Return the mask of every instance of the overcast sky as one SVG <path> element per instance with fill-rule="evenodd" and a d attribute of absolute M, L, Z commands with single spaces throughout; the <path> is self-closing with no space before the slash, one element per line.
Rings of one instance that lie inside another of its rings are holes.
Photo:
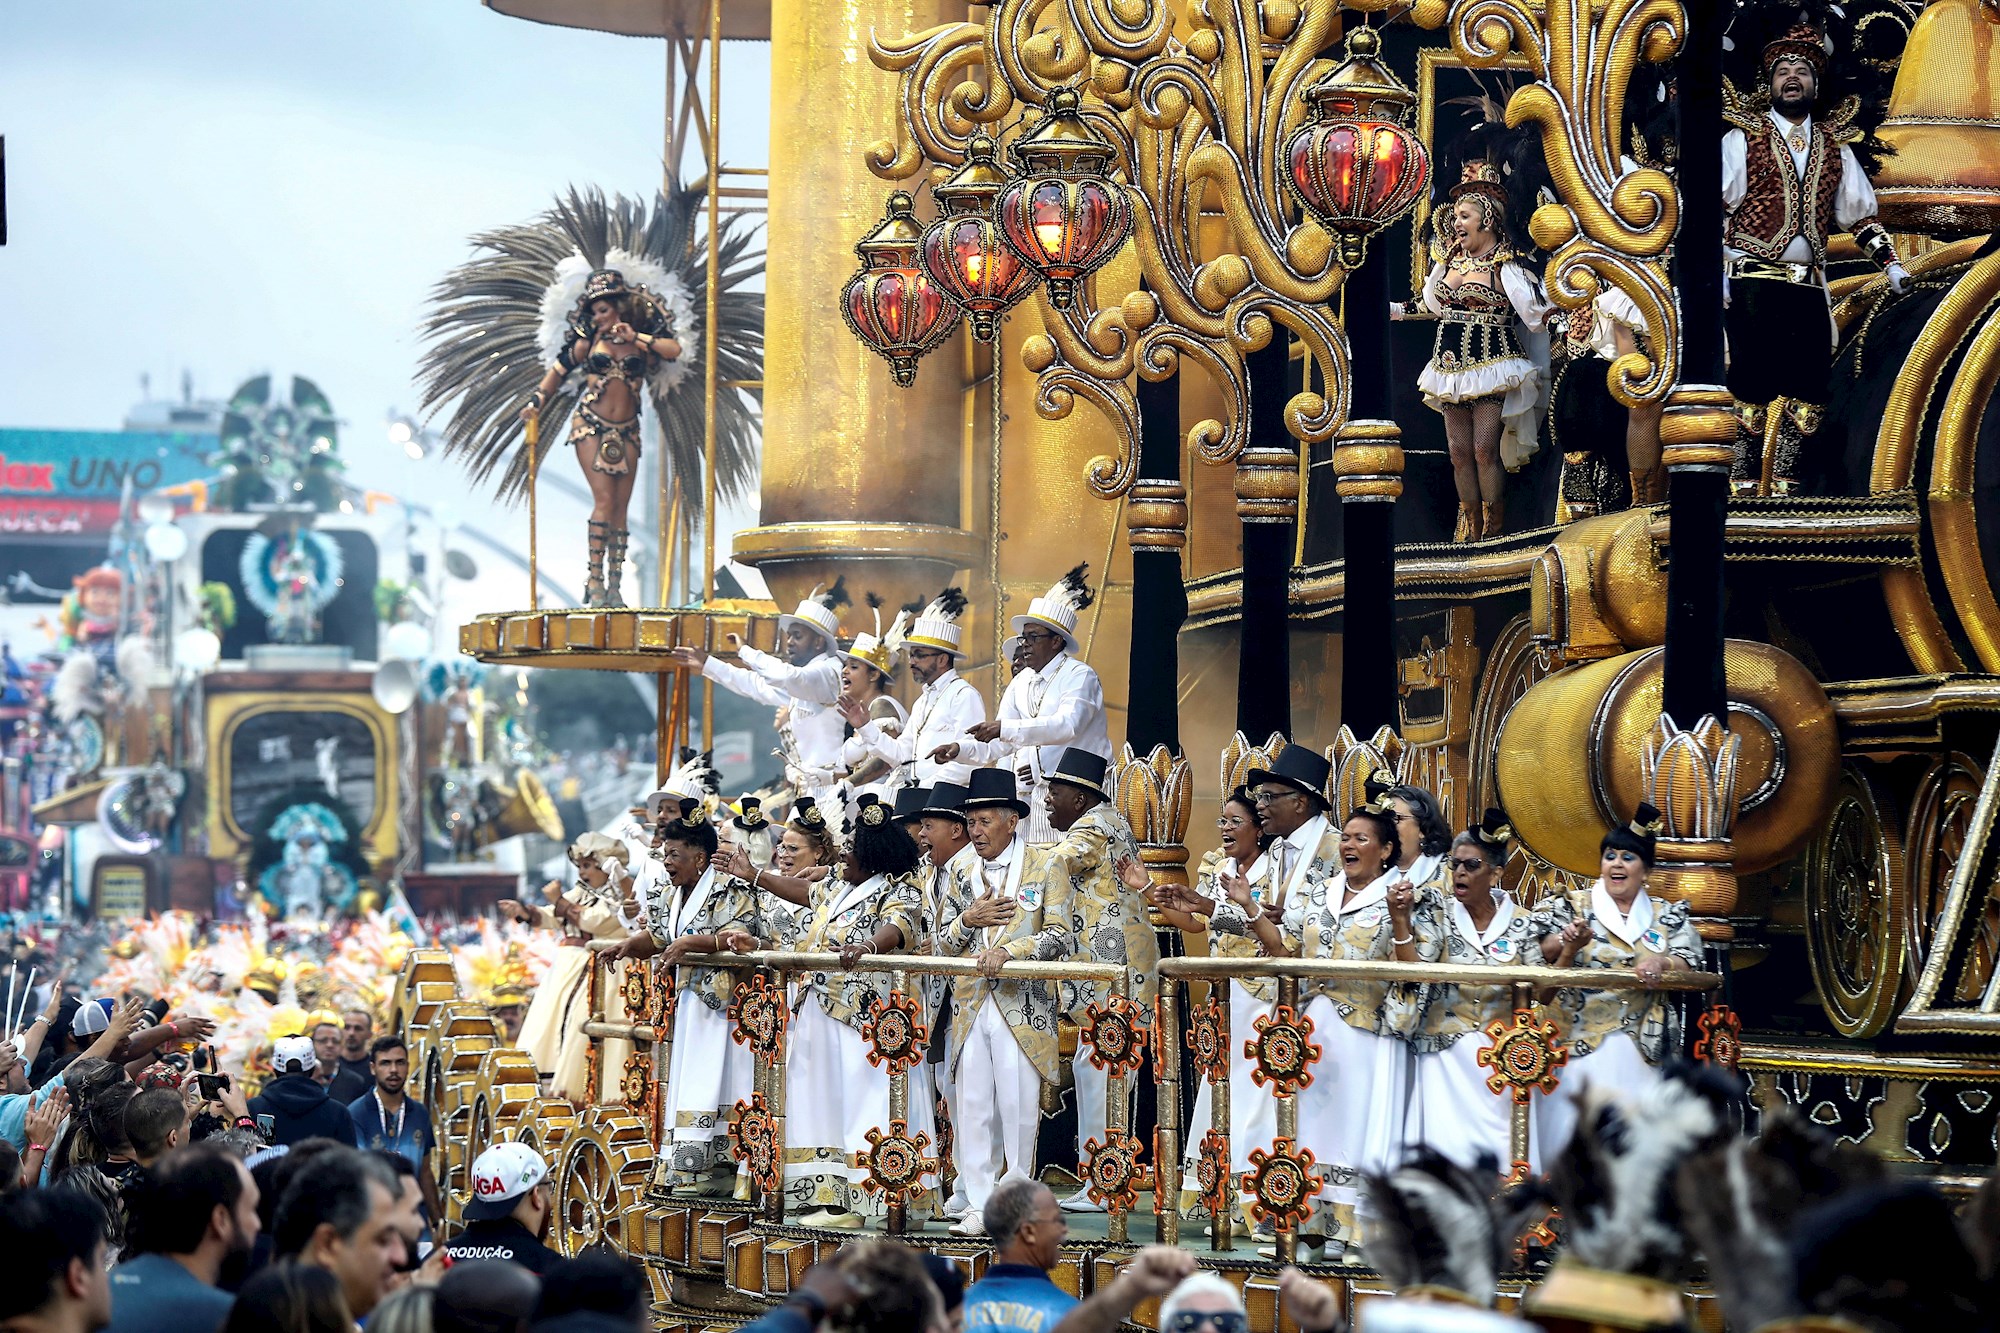
<path fill-rule="evenodd" d="M 254 373 L 303 374 L 319 382 L 347 423 L 342 443 L 355 482 L 418 497 L 458 493 L 462 519 L 488 530 L 525 534 L 525 521 L 463 491 L 455 469 L 433 460 L 411 465 L 384 437 L 386 412 L 415 406 L 416 327 L 429 285 L 468 254 L 467 237 L 483 228 L 530 217 L 570 183 L 641 195 L 658 187 L 663 146 L 665 43 L 545 26 L 500 16 L 473 0 L 171 0 L 72 0 L 0 6 L 0 132 L 6 140 L 8 243 L 0 249 L 0 425 L 116 429 L 150 374 L 155 397 L 174 392 L 187 369 L 200 395 L 221 397 Z M 724 159 L 735 166 L 767 163 L 768 48 L 758 43 L 725 46 Z"/>

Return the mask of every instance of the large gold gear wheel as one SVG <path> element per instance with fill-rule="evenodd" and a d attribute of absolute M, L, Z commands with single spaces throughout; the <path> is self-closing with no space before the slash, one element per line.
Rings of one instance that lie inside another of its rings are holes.
<path fill-rule="evenodd" d="M 1853 762 L 1844 767 L 1830 814 L 1809 849 L 1806 862 L 1808 954 L 1820 997 L 1830 1021 L 1843 1036 L 1860 1038 L 1878 1035 L 1892 1019 L 1905 979 L 1903 966 L 1909 886 L 1900 814 L 1892 795 L 1879 781 L 1872 766 Z"/>
<path fill-rule="evenodd" d="M 581 1119 L 578 1109 L 565 1099 L 538 1095 L 521 1111 L 511 1138 L 532 1148 L 548 1160 L 553 1160 Z"/>
<path fill-rule="evenodd" d="M 516 1137 L 523 1118 L 540 1098 L 538 1075 L 531 1057 L 518 1049 L 497 1047 L 482 1056 L 473 1083 L 468 1114 L 464 1121 L 463 1160 L 470 1163 L 492 1144 Z M 450 1219 L 457 1222 L 469 1192 L 456 1189 L 442 1195 Z M 440 1142 L 439 1153 L 448 1152 L 448 1145 Z M 454 1172 L 452 1177 L 462 1184 L 463 1177 Z"/>
<path fill-rule="evenodd" d="M 438 1006 L 458 998 L 458 980 L 450 951 L 442 949 L 414 949 L 407 955 L 390 998 L 389 1011 L 389 1030 L 403 1033 L 413 1043 L 420 1039 L 430 1023 Z M 413 1057 L 411 1065 L 412 1075 L 419 1066 Z"/>
<path fill-rule="evenodd" d="M 642 1242 L 643 1194 L 652 1171 L 654 1153 L 646 1121 L 627 1111 L 600 1106 L 587 1109 L 564 1139 L 554 1162 L 553 1176 L 556 1214 L 551 1236 L 555 1249 L 572 1256 L 601 1241 L 618 1250 L 636 1250 Z"/>
<path fill-rule="evenodd" d="M 1917 785 L 1906 824 L 1905 843 L 1910 882 L 1906 919 L 1905 971 L 1908 982 L 1914 987 L 1924 966 L 1960 853 L 1965 845 L 1985 773 L 1979 762 L 1962 753 L 1952 753 L 1934 761 Z"/>
<path fill-rule="evenodd" d="M 462 1196 L 469 1187 L 470 1156 L 466 1131 L 483 1059 L 500 1046 L 502 1031 L 485 1006 L 468 1001 L 456 1000 L 439 1006 L 426 1035 L 425 1085 L 420 1098 L 429 1109 L 438 1145 L 432 1163 L 441 1197 Z"/>

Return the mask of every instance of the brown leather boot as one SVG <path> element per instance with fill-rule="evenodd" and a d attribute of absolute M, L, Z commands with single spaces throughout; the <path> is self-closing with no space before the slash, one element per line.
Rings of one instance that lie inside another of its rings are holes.
<path fill-rule="evenodd" d="M 1665 499 L 1664 469 L 1656 467 L 1648 470 L 1634 470 L 1629 473 L 1633 508 L 1657 504 Z"/>
<path fill-rule="evenodd" d="M 1481 510 L 1481 530 L 1480 535 L 1484 540 L 1503 536 L 1504 518 L 1504 501 L 1482 501 Z"/>
<path fill-rule="evenodd" d="M 1777 425 L 1772 443 L 1772 468 L 1771 495 L 1791 495 L 1799 493 L 1798 473 L 1805 441 L 1815 434 L 1823 420 L 1825 409 L 1819 405 L 1787 400 Z"/>
<path fill-rule="evenodd" d="M 1469 502 L 1459 502 L 1458 515 L 1452 541 L 1461 543 L 1477 540 L 1480 535 L 1480 521 L 1475 505 Z"/>

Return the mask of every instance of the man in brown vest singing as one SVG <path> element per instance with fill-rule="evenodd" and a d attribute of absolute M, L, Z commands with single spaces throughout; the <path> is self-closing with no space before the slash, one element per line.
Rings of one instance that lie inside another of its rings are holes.
<path fill-rule="evenodd" d="M 1877 222 L 1875 193 L 1855 155 L 1841 140 L 1859 134 L 1815 119 L 1812 114 L 1828 60 L 1821 32 L 1800 23 L 1766 45 L 1761 60 L 1771 104 L 1763 116 L 1737 115 L 1722 144 L 1730 392 L 1734 399 L 1738 449 L 1731 485 L 1737 495 L 1759 493 L 1767 413 L 1774 399 L 1785 398 L 1772 442 L 1771 494 L 1790 494 L 1798 487 L 1802 443 L 1818 429 L 1826 409 L 1834 335 L 1825 283 L 1828 236 L 1849 230 L 1865 255 L 1886 270 L 1891 287 L 1899 293 L 1909 279 L 1884 228 Z"/>

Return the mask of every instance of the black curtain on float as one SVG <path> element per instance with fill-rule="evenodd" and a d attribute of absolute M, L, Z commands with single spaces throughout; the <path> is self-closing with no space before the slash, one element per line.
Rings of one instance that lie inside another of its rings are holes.
<path fill-rule="evenodd" d="M 1394 567 L 1394 503 L 1380 497 L 1346 499 L 1341 503 L 1345 573 L 1341 721 L 1364 739 L 1383 726 L 1398 726 Z M 1392 419 L 1391 392 L 1395 371 L 1389 323 L 1390 271 L 1396 251 L 1379 237 L 1362 266 L 1351 274 L 1345 287 L 1343 316 L 1350 349 L 1352 379 L 1350 419 Z"/>
<path fill-rule="evenodd" d="M 1296 518 L 1289 521 L 1244 521 L 1241 526 L 1243 553 L 1237 726 L 1246 736 L 1265 737 L 1274 732 L 1291 735 L 1289 678 L 1288 581 L 1294 555 Z M 1245 358 L 1252 418 L 1252 444 L 1297 450 L 1283 423 L 1283 409 L 1291 394 L 1289 379 L 1289 335 L 1281 325 L 1275 325 L 1269 345 Z"/>
<path fill-rule="evenodd" d="M 1188 612 L 1181 551 L 1171 548 L 1135 547 L 1132 554 L 1133 576 L 1132 621 L 1129 654 L 1127 743 L 1141 756 L 1158 744 L 1180 754 L 1178 719 L 1178 634 Z M 1180 465 L 1179 379 L 1175 375 L 1157 383 L 1138 377 L 1136 391 L 1140 422 L 1138 479 L 1179 481 Z"/>

